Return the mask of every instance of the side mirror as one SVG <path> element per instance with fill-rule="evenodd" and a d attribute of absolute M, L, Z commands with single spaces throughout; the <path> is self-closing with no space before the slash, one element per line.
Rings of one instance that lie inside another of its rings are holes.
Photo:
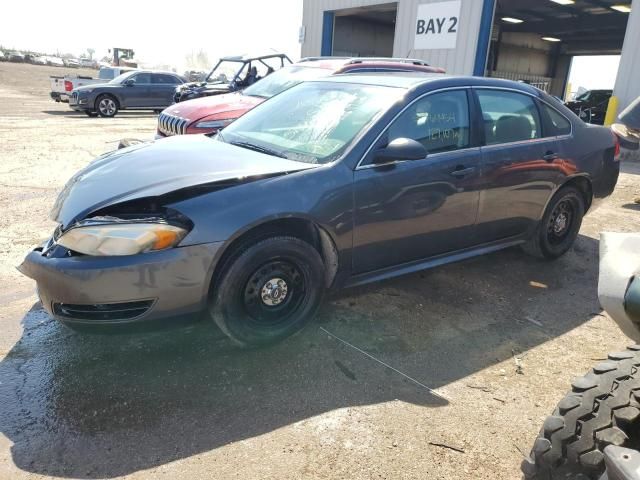
<path fill-rule="evenodd" d="M 135 79 L 127 79 L 124 83 L 125 86 L 134 86 L 136 82 Z"/>
<path fill-rule="evenodd" d="M 396 138 L 385 147 L 378 150 L 374 153 L 373 163 L 380 164 L 403 160 L 415 160 L 424 159 L 427 155 L 427 151 L 422 144 L 412 139 L 404 138 Z"/>

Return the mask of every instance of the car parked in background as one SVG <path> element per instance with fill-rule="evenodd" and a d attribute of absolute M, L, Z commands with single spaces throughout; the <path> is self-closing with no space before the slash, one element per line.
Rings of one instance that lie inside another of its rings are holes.
<path fill-rule="evenodd" d="M 22 53 L 18 52 L 10 52 L 8 58 L 10 62 L 21 63 L 25 61 L 25 57 Z"/>
<path fill-rule="evenodd" d="M 333 74 L 412 71 L 423 73 L 444 73 L 443 68 L 433 67 L 424 61 L 415 59 L 369 58 L 365 57 L 355 58 L 313 57 L 303 59 L 299 62 L 284 67 L 241 91 L 221 95 L 190 100 L 173 105 L 164 110 L 158 118 L 157 137 L 162 137 L 180 134 L 214 133 L 267 99 L 305 80 L 311 80 Z"/>
<path fill-rule="evenodd" d="M 59 67 L 64 67 L 64 63 L 62 59 L 58 57 L 53 56 L 50 56 L 46 57 L 47 61 L 47 65 Z"/>
<path fill-rule="evenodd" d="M 68 102 L 73 90 L 78 87 L 95 84 L 105 83 L 113 79 L 122 74 L 136 69 L 128 67 L 113 67 L 109 66 L 99 70 L 97 78 L 86 76 L 77 75 L 49 76 L 51 88 L 50 95 L 53 100 L 57 102 Z"/>
<path fill-rule="evenodd" d="M 96 61 L 92 59 L 82 58 L 79 61 L 80 66 L 84 68 L 98 68 L 98 65 Z"/>
<path fill-rule="evenodd" d="M 46 57 L 42 56 L 35 56 L 32 61 L 33 64 L 38 65 L 47 65 L 47 61 Z"/>
<path fill-rule="evenodd" d="M 585 122 L 599 125 L 603 125 L 605 118 L 609 100 L 613 94 L 613 90 L 589 90 L 579 95 L 572 101 L 567 102 L 566 105 L 569 108 Z"/>
<path fill-rule="evenodd" d="M 54 317 L 70 326 L 123 325 L 207 310 L 220 329 L 240 345 L 261 345 L 283 339 L 299 330 L 313 318 L 327 288 L 360 285 L 519 245 L 533 255 L 552 260 L 569 251 L 579 232 L 583 215 L 597 202 L 613 192 L 619 173 L 616 138 L 608 128 L 584 125 L 568 108 L 538 89 L 524 84 L 492 78 L 393 73 L 332 76 L 296 85 L 256 107 L 215 136 L 185 135 L 135 145 L 103 155 L 71 178 L 55 203 L 51 217 L 59 224 L 48 243 L 28 254 L 19 271 L 36 280 L 43 307 Z"/>
<path fill-rule="evenodd" d="M 79 68 L 80 64 L 79 60 L 72 58 L 63 58 L 63 62 L 66 67 L 75 68 Z"/>
<path fill-rule="evenodd" d="M 69 101 L 69 105 L 73 110 L 85 112 L 89 116 L 113 117 L 121 110 L 129 109 L 140 110 L 161 110 L 172 103 L 176 87 L 184 83 L 183 79 L 175 73 L 144 70 L 134 70 L 122 74 L 107 83 L 96 84 L 79 87 L 74 89 Z"/>
<path fill-rule="evenodd" d="M 186 83 L 175 90 L 174 99 L 175 103 L 200 97 L 216 95 L 232 92 L 246 87 L 287 65 L 292 63 L 287 55 L 279 53 L 258 56 L 249 56 L 245 55 L 222 57 L 203 81 Z"/>

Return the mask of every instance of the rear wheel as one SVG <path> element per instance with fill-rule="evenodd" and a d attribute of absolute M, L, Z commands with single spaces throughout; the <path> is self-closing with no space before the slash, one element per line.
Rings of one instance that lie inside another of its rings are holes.
<path fill-rule="evenodd" d="M 313 317 L 322 299 L 324 292 L 324 265 L 318 251 L 305 241 L 291 237 L 273 237 L 261 241 L 231 256 L 224 264 L 222 273 L 216 283 L 210 299 L 209 311 L 214 320 L 224 333 L 241 346 L 260 346 L 279 341 L 301 330 Z"/>
<path fill-rule="evenodd" d="M 116 99 L 109 95 L 101 95 L 96 101 L 96 108 L 100 116 L 105 117 L 113 117 L 117 114 L 118 110 L 118 105 Z"/>
<path fill-rule="evenodd" d="M 569 480 L 599 479 L 605 468 L 603 450 L 610 445 L 623 446 L 634 449 L 640 448 L 640 346 L 636 345 L 622 352 L 609 354 L 608 359 L 594 367 L 587 375 L 574 380 L 571 391 L 560 401 L 552 415 L 547 418 L 534 444 L 529 458 L 523 460 L 522 467 L 526 479 L 547 480 L 560 479 Z"/>
<path fill-rule="evenodd" d="M 526 253 L 542 258 L 551 259 L 558 258 L 570 249 L 578 235 L 585 210 L 584 200 L 580 191 L 573 187 L 567 186 L 559 190 L 554 196 L 547 207 L 545 213 L 534 234 L 523 247 Z"/>

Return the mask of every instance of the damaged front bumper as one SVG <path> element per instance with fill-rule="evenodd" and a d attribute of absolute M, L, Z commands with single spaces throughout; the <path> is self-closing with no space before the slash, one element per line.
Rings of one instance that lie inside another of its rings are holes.
<path fill-rule="evenodd" d="M 39 248 L 29 253 L 17 270 L 36 281 L 41 302 L 46 311 L 56 319 L 71 326 L 84 325 L 124 324 L 159 319 L 195 313 L 206 308 L 209 284 L 221 242 L 174 248 L 128 256 L 104 257 L 82 255 L 49 257 Z"/>

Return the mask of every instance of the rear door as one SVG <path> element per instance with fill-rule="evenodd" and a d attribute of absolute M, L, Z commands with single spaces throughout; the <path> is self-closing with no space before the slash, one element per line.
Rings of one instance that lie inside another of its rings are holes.
<path fill-rule="evenodd" d="M 484 145 L 482 149 L 482 162 L 480 204 L 476 234 L 480 243 L 502 240 L 530 233 L 537 223 L 555 187 L 563 176 L 565 165 L 561 155 L 559 142 L 555 136 L 544 137 L 541 117 L 537 102 L 533 96 L 512 90 L 484 88 L 473 88 L 484 120 Z"/>
<path fill-rule="evenodd" d="M 479 174 L 481 154 L 472 131 L 473 115 L 470 110 L 469 93 L 466 88 L 428 94 L 411 103 L 391 124 L 354 172 L 355 221 L 353 265 L 354 274 L 358 274 L 420 260 L 472 246 L 474 242 L 473 232 L 477 214 L 479 194 L 476 185 Z M 397 138 L 409 138 L 423 143 L 428 153 L 425 159 L 393 162 L 383 165 L 372 164 L 373 152 Z"/>
<path fill-rule="evenodd" d="M 152 73 L 151 76 L 151 95 L 153 99 L 153 103 L 152 106 L 163 107 L 163 108 L 172 104 L 176 86 L 182 82 L 176 76 L 168 74 Z"/>

